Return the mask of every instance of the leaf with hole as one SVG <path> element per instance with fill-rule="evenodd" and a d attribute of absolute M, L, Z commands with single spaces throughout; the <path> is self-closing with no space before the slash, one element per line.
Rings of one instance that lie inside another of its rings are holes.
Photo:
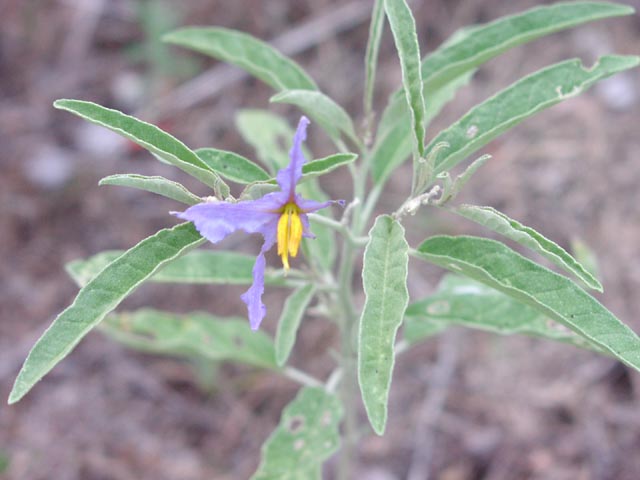
<path fill-rule="evenodd" d="M 437 153 L 435 167 L 436 174 L 448 170 L 481 148 L 499 135 L 533 115 L 562 101 L 575 96 L 586 90 L 596 82 L 617 73 L 637 66 L 640 60 L 637 56 L 602 56 L 592 67 L 586 67 L 577 59 L 565 61 L 540 70 L 518 81 L 472 109 L 459 120 L 438 134 L 427 146 L 427 153 L 431 152 L 438 143 L 445 142 L 450 146 Z"/>
<path fill-rule="evenodd" d="M 321 465 L 339 448 L 340 438 L 338 427 L 343 415 L 343 406 L 337 397 L 321 388 L 306 387 L 301 389 L 295 399 L 284 409 L 278 426 L 262 447 L 262 459 L 257 471 L 250 479 L 255 480 L 293 480 L 320 479 Z"/>
<path fill-rule="evenodd" d="M 436 292 L 425 299 L 411 303 L 407 308 L 403 325 L 404 337 L 411 344 L 416 343 L 451 326 L 462 326 L 504 335 L 520 334 L 567 343 L 580 347 L 600 351 L 601 349 L 534 309 L 499 291 L 470 279 L 456 275 L 449 274 L 444 276 Z"/>

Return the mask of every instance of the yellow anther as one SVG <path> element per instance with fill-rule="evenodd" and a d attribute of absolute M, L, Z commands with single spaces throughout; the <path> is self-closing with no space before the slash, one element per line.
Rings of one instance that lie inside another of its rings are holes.
<path fill-rule="evenodd" d="M 296 258 L 302 237 L 303 229 L 302 222 L 300 218 L 300 209 L 293 203 L 287 203 L 283 209 L 278 223 L 277 232 L 278 254 L 281 258 L 285 270 L 289 270 L 289 255 Z"/>

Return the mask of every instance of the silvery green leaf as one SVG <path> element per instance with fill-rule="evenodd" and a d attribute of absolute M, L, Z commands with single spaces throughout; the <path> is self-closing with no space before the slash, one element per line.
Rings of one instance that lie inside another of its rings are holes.
<path fill-rule="evenodd" d="M 245 184 L 267 180 L 271 177 L 265 170 L 250 160 L 235 153 L 212 148 L 202 148 L 195 151 L 199 158 L 212 170 L 221 176 L 236 183 Z"/>
<path fill-rule="evenodd" d="M 298 64 L 286 57 L 269 44 L 246 33 L 219 27 L 186 27 L 170 33 L 164 36 L 163 40 L 213 57 L 219 60 L 238 66 L 277 90 L 298 89 L 317 89 L 315 83 Z"/>
<path fill-rule="evenodd" d="M 109 129 L 129 139 L 170 164 L 177 167 L 201 181 L 212 188 L 218 197 L 225 198 L 229 195 L 229 189 L 219 176 L 205 165 L 193 151 L 174 137 L 155 126 L 132 117 L 116 110 L 106 108 L 91 102 L 76 100 L 62 99 L 54 102 L 54 107 L 71 112 L 86 120 Z"/>
<path fill-rule="evenodd" d="M 234 361 L 264 368 L 276 369 L 273 340 L 262 331 L 252 331 L 246 319 L 236 318 L 222 318 L 201 312 L 193 312 L 182 315 L 150 309 L 142 309 L 131 312 L 121 312 L 109 315 L 100 326 L 101 330 L 112 338 L 129 347 L 140 351 L 191 358 L 196 357 L 217 361 Z"/>
<path fill-rule="evenodd" d="M 469 277 L 501 292 L 531 307 L 551 319 L 563 325 L 632 368 L 640 371 L 640 338 L 602 305 L 572 281 L 529 260 L 499 242 L 483 238 L 462 236 L 457 237 L 437 236 L 425 240 L 415 252 L 416 256 L 449 270 Z"/>
<path fill-rule="evenodd" d="M 278 426 L 262 447 L 262 459 L 257 471 L 250 479 L 254 480 L 321 480 L 321 466 L 338 448 L 340 443 L 339 424 L 343 415 L 343 407 L 338 397 L 320 388 L 305 387 L 301 389 L 295 399 L 284 409 Z"/>
<path fill-rule="evenodd" d="M 100 273 L 81 289 L 73 303 L 59 315 L 32 348 L 16 380 L 9 398 L 9 403 L 17 402 L 46 374 L 68 355 L 86 334 L 103 320 L 106 315 L 118 306 L 120 302 L 164 265 L 178 258 L 189 250 L 201 244 L 204 240 L 190 223 L 184 223 L 171 228 L 162 230 L 142 241 L 107 265 Z"/>
<path fill-rule="evenodd" d="M 486 227 L 542 255 L 554 264 L 580 279 L 587 287 L 603 292 L 602 286 L 598 280 L 579 262 L 561 247 L 532 228 L 523 225 L 491 207 L 468 205 L 462 205 L 451 210 L 468 219 Z"/>
<path fill-rule="evenodd" d="M 275 339 L 275 352 L 277 365 L 282 367 L 287 361 L 295 343 L 297 332 L 307 307 L 315 293 L 315 285 L 306 285 L 296 290 L 287 298 L 279 321 Z"/>
<path fill-rule="evenodd" d="M 189 191 L 182 184 L 172 181 L 160 176 L 146 176 L 134 174 L 119 174 L 106 177 L 99 181 L 100 186 L 107 185 L 122 186 L 140 189 L 161 195 L 166 197 L 188 205 L 195 205 L 203 200 Z"/>
<path fill-rule="evenodd" d="M 369 420 L 375 432 L 380 436 L 384 433 L 387 417 L 387 404 L 394 362 L 394 344 L 397 331 L 401 324 L 408 300 L 407 279 L 408 257 L 408 245 L 404 236 L 404 230 L 400 223 L 389 216 L 378 216 L 369 234 L 369 241 L 365 249 L 362 274 L 365 300 L 359 326 L 358 355 L 358 379 L 363 400 Z"/>

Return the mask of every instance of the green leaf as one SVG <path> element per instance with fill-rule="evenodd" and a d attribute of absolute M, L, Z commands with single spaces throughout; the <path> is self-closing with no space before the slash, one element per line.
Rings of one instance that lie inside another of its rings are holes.
<path fill-rule="evenodd" d="M 461 205 L 451 211 L 488 228 L 542 255 L 554 264 L 580 279 L 588 287 L 602 292 L 602 284 L 590 273 L 573 257 L 561 247 L 531 228 L 523 225 L 491 207 L 484 207 L 469 205 Z"/>
<path fill-rule="evenodd" d="M 378 137 L 371 152 L 371 173 L 375 184 L 383 184 L 395 169 L 411 155 L 412 139 L 409 114 L 405 101 L 396 102 L 397 107 L 388 108 L 380 122 Z M 438 90 L 429 92 L 429 102 L 426 108 L 425 123 L 429 124 L 447 103 L 453 99 L 457 91 L 468 83 L 475 72 L 474 71 L 460 77 Z"/>
<path fill-rule="evenodd" d="M 198 156 L 209 168 L 228 180 L 241 184 L 249 184 L 255 182 L 264 181 L 269 179 L 270 175 L 263 169 L 250 160 L 235 153 L 211 148 L 202 148 L 195 151 Z"/>
<path fill-rule="evenodd" d="M 276 90 L 305 89 L 313 90 L 317 88 L 314 81 L 306 74 L 302 68 L 290 59 L 286 57 L 269 44 L 243 32 L 217 27 L 188 27 L 170 33 L 164 36 L 163 40 L 210 56 L 243 69 L 252 75 L 269 85 Z"/>
<path fill-rule="evenodd" d="M 616 73 L 637 66 L 640 58 L 630 56 L 602 56 L 593 67 L 585 68 L 578 59 L 565 61 L 540 70 L 518 81 L 472 109 L 459 120 L 435 137 L 427 147 L 427 154 L 440 142 L 448 143 L 450 147 L 438 152 L 435 166 L 437 174 L 451 168 L 505 131 L 542 110 L 581 93 L 595 83 Z"/>
<path fill-rule="evenodd" d="M 338 168 L 351 163 L 357 159 L 358 155 L 353 153 L 338 153 L 319 159 L 312 160 L 304 164 L 302 168 L 302 177 L 298 184 L 300 184 L 306 181 L 326 174 Z M 276 185 L 276 179 L 273 178 L 268 181 L 268 184 L 272 185 Z"/>
<path fill-rule="evenodd" d="M 323 158 L 312 160 L 304 164 L 302 168 L 303 177 L 300 182 L 320 176 L 324 175 L 338 168 L 349 164 L 355 161 L 358 157 L 358 155 L 354 153 L 337 153 Z"/>
<path fill-rule="evenodd" d="M 422 73 L 426 89 L 438 89 L 452 79 L 478 66 L 512 48 L 558 31 L 574 27 L 587 22 L 605 18 L 632 14 L 634 11 L 632 7 L 612 3 L 600 2 L 567 2 L 546 6 L 541 6 L 514 15 L 503 17 L 485 25 L 474 26 L 458 37 L 457 41 L 452 41 L 425 57 L 422 63 Z"/>
<path fill-rule="evenodd" d="M 365 302 L 360 320 L 358 350 L 358 378 L 363 400 L 369 420 L 375 432 L 379 435 L 384 433 L 387 417 L 387 403 L 394 361 L 394 345 L 397 330 L 401 324 L 408 299 L 407 285 L 408 245 L 404 237 L 404 228 L 390 216 L 379 216 L 369 234 L 369 241 L 365 249 L 362 278 L 365 295 Z"/>
<path fill-rule="evenodd" d="M 71 352 L 84 336 L 137 287 L 164 265 L 181 256 L 189 250 L 205 241 L 189 222 L 169 229 L 164 229 L 142 241 L 109 264 L 79 292 L 72 305 L 62 312 L 40 338 L 30 352 L 16 380 L 9 398 L 10 404 L 18 401 L 47 373 L 58 363 Z"/>
<path fill-rule="evenodd" d="M 134 174 L 118 174 L 103 178 L 99 182 L 100 186 L 107 185 L 122 186 L 140 189 L 161 195 L 166 197 L 188 205 L 194 205 L 203 201 L 203 200 L 185 188 L 182 184 L 172 181 L 160 176 L 146 176 Z"/>
<path fill-rule="evenodd" d="M 191 358 L 196 357 L 217 361 L 234 361 L 264 368 L 276 369 L 273 341 L 263 331 L 252 331 L 246 319 L 232 318 L 219 318 L 199 311 L 181 315 L 150 309 L 142 309 L 137 311 L 112 314 L 99 326 L 101 330 L 112 338 L 129 347 L 140 351 Z"/>
<path fill-rule="evenodd" d="M 464 277 L 449 274 L 444 276 L 436 293 L 423 300 L 410 304 L 406 311 L 403 326 L 405 339 L 411 344 L 419 342 L 426 337 L 443 330 L 450 326 L 457 325 L 504 335 L 520 334 L 563 342 L 584 348 L 599 349 L 563 326 L 557 324 L 536 310 L 494 289 Z"/>
<path fill-rule="evenodd" d="M 403 85 L 407 103 L 411 113 L 411 125 L 414 138 L 414 144 L 418 157 L 423 158 L 425 153 L 424 138 L 426 128 L 425 115 L 425 104 L 422 83 L 422 74 L 420 66 L 420 53 L 414 18 L 405 0 L 384 0 L 384 7 L 393 35 L 401 66 Z"/>
<path fill-rule="evenodd" d="M 428 239 L 420 245 L 416 253 L 418 257 L 457 273 L 461 273 L 530 306 L 582 336 L 589 342 L 594 344 L 636 370 L 640 370 L 640 340 L 636 334 L 591 296 L 566 277 L 557 274 L 529 260 L 496 241 L 475 237 L 459 237 L 437 236 Z"/>
<path fill-rule="evenodd" d="M 271 97 L 269 102 L 292 104 L 297 106 L 307 115 L 321 126 L 333 141 L 339 142 L 342 133 L 357 145 L 359 145 L 359 141 L 350 117 L 344 109 L 328 96 L 318 91 L 302 90 L 286 90 Z"/>
<path fill-rule="evenodd" d="M 459 81 L 461 76 L 471 74 L 478 66 L 510 49 L 549 34 L 565 29 L 571 28 L 590 21 L 633 13 L 633 8 L 612 3 L 592 2 L 569 2 L 539 7 L 514 15 L 503 17 L 485 25 L 467 27 L 457 32 L 446 42 L 433 52 L 427 55 L 422 61 L 423 95 L 429 98 L 428 109 L 434 100 L 434 96 L 444 87 L 450 88 L 450 82 Z M 388 135 L 390 128 L 394 128 L 399 121 L 408 122 L 409 116 L 400 116 L 406 104 L 402 91 L 397 91 L 392 97 L 381 119 L 378 135 L 379 140 Z M 409 156 L 410 150 L 403 145 L 403 150 L 394 157 L 393 166 L 384 171 L 391 171 Z M 384 165 L 385 157 L 381 155 L 377 160 Z M 379 182 L 387 179 L 382 176 L 374 177 Z M 400 144 L 399 140 L 391 144 Z"/>
<path fill-rule="evenodd" d="M 255 260 L 255 256 L 226 251 L 197 250 L 189 253 L 177 259 L 161 268 L 150 277 L 149 281 L 159 283 L 205 284 L 249 285 L 253 283 L 252 271 Z M 105 251 L 83 260 L 76 260 L 68 263 L 65 268 L 69 274 L 80 287 L 84 286 L 114 260 L 122 255 L 124 251 Z M 267 270 L 265 276 L 265 283 L 269 285 L 281 285 L 283 282 L 281 274 Z"/>
<path fill-rule="evenodd" d="M 275 352 L 277 365 L 282 366 L 286 363 L 294 345 L 298 329 L 308 305 L 312 299 L 315 293 L 315 289 L 314 285 L 307 285 L 298 289 L 291 294 L 285 303 L 278 325 L 275 342 Z"/>
<path fill-rule="evenodd" d="M 63 110 L 73 113 L 86 120 L 109 129 L 125 137 L 156 155 L 166 162 L 179 168 L 214 189 L 216 195 L 225 198 L 229 195 L 229 188 L 216 173 L 212 171 L 199 159 L 197 155 L 179 140 L 155 126 L 144 122 L 116 110 L 106 108 L 91 102 L 76 100 L 62 99 L 54 102 L 54 107 Z"/>
<path fill-rule="evenodd" d="M 384 0 L 375 0 L 373 8 L 365 57 L 365 82 L 364 107 L 365 117 L 367 117 L 372 113 L 373 97 L 374 92 L 380 42 L 384 25 Z"/>
<path fill-rule="evenodd" d="M 259 159 L 269 167 L 269 171 L 274 175 L 280 169 L 285 167 L 289 162 L 288 152 L 292 142 L 294 132 L 287 121 L 280 116 L 265 110 L 252 110 L 248 109 L 239 111 L 236 115 L 235 120 L 236 126 L 243 139 L 254 148 Z M 310 158 L 304 145 L 305 158 Z"/>
<path fill-rule="evenodd" d="M 278 426 L 262 447 L 262 459 L 258 470 L 250 479 L 255 480 L 293 480 L 320 479 L 321 465 L 339 448 L 340 438 L 338 429 L 343 413 L 343 406 L 337 397 L 320 388 L 304 387 L 293 401 L 284 409 Z"/>

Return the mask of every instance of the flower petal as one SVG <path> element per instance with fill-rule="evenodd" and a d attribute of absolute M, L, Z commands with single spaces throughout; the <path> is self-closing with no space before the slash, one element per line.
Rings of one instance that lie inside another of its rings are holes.
<path fill-rule="evenodd" d="M 286 193 L 292 200 L 295 193 L 295 187 L 302 175 L 302 166 L 306 161 L 302 149 L 302 144 L 306 139 L 306 129 L 310 122 L 304 115 L 300 120 L 293 140 L 293 144 L 290 153 L 290 162 L 288 166 L 280 170 L 277 174 L 276 179 L 283 193 Z"/>
<path fill-rule="evenodd" d="M 247 306 L 250 325 L 253 330 L 258 329 L 266 313 L 266 308 L 262 301 L 262 295 L 264 291 L 264 275 L 266 263 L 264 253 L 274 246 L 277 238 L 277 226 L 278 218 L 276 218 L 266 225 L 264 231 L 264 235 L 265 241 L 256 259 L 253 269 L 253 285 L 240 297 Z"/>
<path fill-rule="evenodd" d="M 260 233 L 266 237 L 269 223 L 279 218 L 278 210 L 282 207 L 282 195 L 278 191 L 257 200 L 234 203 L 222 202 L 208 202 L 195 205 L 183 212 L 171 212 L 178 217 L 188 221 L 192 221 L 199 232 L 212 243 L 216 243 L 235 231 L 242 230 L 248 233 Z"/>

